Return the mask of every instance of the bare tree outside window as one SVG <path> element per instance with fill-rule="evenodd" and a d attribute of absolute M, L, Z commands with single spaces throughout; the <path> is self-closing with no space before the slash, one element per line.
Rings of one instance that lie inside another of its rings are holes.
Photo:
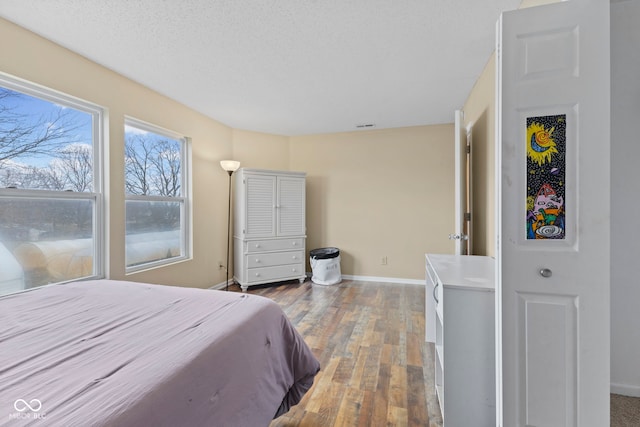
<path fill-rule="evenodd" d="M 102 215 L 96 212 L 96 202 L 102 195 L 94 186 L 94 165 L 100 137 L 94 131 L 94 125 L 101 119 L 101 110 L 96 106 L 40 88 L 0 76 L 0 90 L 0 265 L 14 267 L 0 269 L 0 295 L 7 292 L 84 277 L 94 277 L 97 273 L 95 259 L 97 240 L 94 232 L 101 227 Z"/>
<path fill-rule="evenodd" d="M 49 166 L 49 172 L 52 176 L 57 178 L 56 182 L 59 187 L 57 189 L 69 190 L 79 192 L 92 191 L 92 169 L 93 171 L 92 162 L 93 153 L 91 145 L 86 144 L 74 143 L 67 145 L 55 153 L 55 158 Z"/>
<path fill-rule="evenodd" d="M 31 189 L 84 191 L 92 191 L 92 118 L 90 114 L 56 104 L 5 88 L 0 87 L 0 187 Z"/>
<path fill-rule="evenodd" d="M 185 200 L 183 192 L 183 171 L 185 162 L 184 155 L 185 139 L 168 135 L 159 128 L 130 119 L 125 126 L 125 160 L 126 224 L 126 264 L 130 269 L 144 264 L 161 262 L 185 256 Z"/>
<path fill-rule="evenodd" d="M 181 152 L 180 141 L 174 140 L 151 133 L 140 134 L 129 130 L 125 137 L 125 159 L 126 189 L 127 193 L 135 195 L 156 195 L 170 197 L 180 196 L 181 182 L 180 172 L 181 168 Z"/>

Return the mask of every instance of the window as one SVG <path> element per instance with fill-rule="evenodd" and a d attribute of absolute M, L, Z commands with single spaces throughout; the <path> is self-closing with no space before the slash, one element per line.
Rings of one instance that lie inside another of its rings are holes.
<path fill-rule="evenodd" d="M 187 258 L 188 237 L 187 190 L 188 140 L 183 136 L 128 117 L 125 121 L 125 181 L 126 203 L 126 264 L 128 272 L 165 264 Z"/>
<path fill-rule="evenodd" d="M 103 276 L 102 257 L 103 205 L 101 163 L 102 108 L 60 93 L 0 74 L 0 295 L 24 289 L 82 278 Z"/>

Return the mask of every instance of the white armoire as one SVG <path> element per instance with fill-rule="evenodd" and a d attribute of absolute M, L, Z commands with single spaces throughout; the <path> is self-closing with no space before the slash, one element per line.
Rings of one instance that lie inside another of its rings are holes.
<path fill-rule="evenodd" d="M 302 283 L 306 279 L 305 262 L 306 221 L 305 216 L 305 191 L 306 173 L 300 172 L 281 171 L 242 168 L 235 173 L 234 244 L 234 280 L 239 283 L 243 291 L 254 285 L 297 279 Z"/>

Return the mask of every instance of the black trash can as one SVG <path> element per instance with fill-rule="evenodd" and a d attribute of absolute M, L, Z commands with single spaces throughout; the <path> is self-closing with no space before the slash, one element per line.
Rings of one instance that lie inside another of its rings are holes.
<path fill-rule="evenodd" d="M 327 247 L 325 248 L 318 248 L 310 251 L 310 262 L 312 269 L 312 282 L 321 285 L 331 285 L 339 283 L 341 281 L 340 258 L 340 249 L 333 247 Z"/>

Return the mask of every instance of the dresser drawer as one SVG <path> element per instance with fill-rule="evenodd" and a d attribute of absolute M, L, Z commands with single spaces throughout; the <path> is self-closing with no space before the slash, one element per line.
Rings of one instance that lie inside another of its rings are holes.
<path fill-rule="evenodd" d="M 292 278 L 298 278 L 304 275 L 304 263 L 296 264 L 254 268 L 248 269 L 248 281 L 249 283 L 285 280 Z"/>
<path fill-rule="evenodd" d="M 289 239 L 279 239 L 261 240 L 245 241 L 245 253 L 251 253 L 286 250 L 299 249 L 304 250 L 304 238 L 293 238 Z"/>
<path fill-rule="evenodd" d="M 304 261 L 304 251 L 298 251 L 276 252 L 258 253 L 247 256 L 247 264 L 249 268 L 255 268 L 273 266 L 291 264 L 298 264 Z"/>

